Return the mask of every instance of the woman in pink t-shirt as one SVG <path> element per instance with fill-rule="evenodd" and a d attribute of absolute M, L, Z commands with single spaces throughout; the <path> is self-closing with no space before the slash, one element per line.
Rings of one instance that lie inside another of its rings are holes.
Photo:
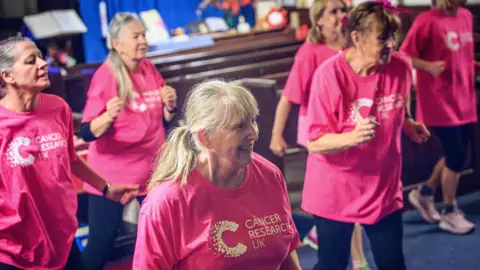
<path fill-rule="evenodd" d="M 70 173 L 86 181 L 108 199 L 125 204 L 137 195 L 139 186 L 111 186 L 90 168 L 86 164 L 76 153 L 74 147 L 73 123 L 72 112 L 64 100 L 54 95 L 39 93 L 50 86 L 46 62 L 33 42 L 26 38 L 14 37 L 0 41 L 0 160 L 1 164 L 0 177 L 0 260 L 0 269 L 83 269 L 80 251 L 74 242 L 74 238 L 77 228 L 77 195 Z"/>
<path fill-rule="evenodd" d="M 241 269 L 300 269 L 296 248 L 301 244 L 292 218 L 285 180 L 277 167 L 253 151 L 254 144 L 258 137 L 256 118 L 259 112 L 255 98 L 248 90 L 235 84 L 218 81 L 209 81 L 196 86 L 191 92 L 185 106 L 185 119 L 186 125 L 173 130 L 161 152 L 160 158 L 150 182 L 150 191 L 142 206 L 139 218 L 138 231 L 133 266 L 134 270 L 158 269 L 167 270 L 226 269 L 230 270 Z"/>
<path fill-rule="evenodd" d="M 316 68 L 346 46 L 346 40 L 342 32 L 342 18 L 346 16 L 347 8 L 345 3 L 341 0 L 316 0 L 309 9 L 310 19 L 312 26 L 306 41 L 299 49 L 295 57 L 295 61 L 292 68 L 277 107 L 270 147 L 273 153 L 279 156 L 283 156 L 288 147 L 283 135 L 287 121 L 289 115 L 293 104 L 299 104 L 300 108 L 298 120 L 297 143 L 306 148 L 307 134 L 307 125 L 306 120 L 311 81 Z"/>
<path fill-rule="evenodd" d="M 347 13 L 347 7 L 343 0 L 315 0 L 309 10 L 309 15 L 312 26 L 306 41 L 299 49 L 295 57 L 295 61 L 288 78 L 277 106 L 270 145 L 270 148 L 275 155 L 283 156 L 288 147 L 283 135 L 286 126 L 287 120 L 292 108 L 292 104 L 296 104 L 300 105 L 298 118 L 297 137 L 297 142 L 299 146 L 306 147 L 308 130 L 307 121 L 307 113 L 308 103 L 312 78 L 315 71 L 324 61 L 335 55 L 346 46 L 346 39 L 344 35 L 341 22 Z M 361 227 L 356 227 L 353 234 L 352 251 L 352 260 L 356 266 L 364 263 L 362 247 L 362 236 Z M 312 247 L 316 248 L 318 244 L 315 233 L 315 226 L 308 234 L 305 239 Z"/>
<path fill-rule="evenodd" d="M 401 134 L 402 130 L 415 141 L 419 143 L 425 141 L 429 135 L 425 126 L 410 119 L 406 120 L 406 102 L 412 86 L 412 67 L 408 58 L 394 51 L 395 44 L 394 35 L 398 27 L 397 22 L 383 3 L 364 2 L 351 11 L 345 23 L 345 28 L 350 48 L 326 61 L 315 73 L 312 82 L 312 89 L 308 109 L 308 131 L 309 139 L 307 146 L 309 153 L 301 208 L 315 216 L 319 244 L 318 251 L 319 260 L 314 269 L 346 269 L 350 250 L 350 241 L 355 222 L 362 224 L 369 238 L 371 248 L 378 269 L 400 270 L 405 268 L 402 246 L 403 231 L 401 213 L 403 204 L 401 185 Z"/>
<path fill-rule="evenodd" d="M 444 151 L 444 156 L 437 162 L 429 179 L 417 189 L 410 192 L 409 201 L 418 209 L 425 220 L 430 223 L 439 222 L 439 227 L 444 230 L 456 234 L 466 234 L 472 231 L 476 225 L 467 220 L 456 204 L 456 193 L 461 172 L 464 168 L 469 144 L 473 136 L 474 124 L 477 120 L 477 102 L 474 83 L 474 67 L 473 16 L 468 9 L 461 7 L 467 1 L 463 0 L 437 0 L 435 8 L 418 15 L 400 49 L 412 57 L 414 66 L 417 70 L 417 89 L 416 116 L 419 121 L 424 123 L 431 128 L 440 141 Z M 434 204 L 434 195 L 436 187 L 442 183 L 444 207 L 441 215 L 437 210 Z"/>
<path fill-rule="evenodd" d="M 173 118 L 176 112 L 176 93 L 174 89 L 166 85 L 162 77 L 151 62 L 145 58 L 147 47 L 144 27 L 136 15 L 128 13 L 118 13 L 109 25 L 109 35 L 112 48 L 107 60 L 98 68 L 93 77 L 89 88 L 80 132 L 83 139 L 90 142 L 87 159 L 93 169 L 112 183 L 125 184 L 136 184 L 140 186 L 139 202 L 146 193 L 146 184 L 154 167 L 155 157 L 165 139 L 165 127 Z M 123 223 L 123 206 L 104 199 L 100 194 L 86 184 L 85 189 L 89 194 L 89 239 L 84 255 L 87 269 L 102 270 L 108 255 L 114 247 L 118 230 Z"/>

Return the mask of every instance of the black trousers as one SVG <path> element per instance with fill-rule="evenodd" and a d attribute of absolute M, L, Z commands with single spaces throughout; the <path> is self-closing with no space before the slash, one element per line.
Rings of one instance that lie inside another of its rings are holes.
<path fill-rule="evenodd" d="M 119 203 L 110 200 L 102 196 L 93 195 L 89 195 L 88 214 L 89 233 L 88 238 L 88 243 L 83 253 L 84 263 L 87 270 L 102 270 L 107 260 L 110 251 L 114 249 L 115 242 L 118 235 L 118 231 L 123 223 L 123 212 L 124 206 Z M 141 205 L 141 203 L 145 197 L 137 197 Z"/>
<path fill-rule="evenodd" d="M 375 262 L 379 270 L 406 270 L 403 252 L 403 228 L 401 211 L 396 211 L 372 225 L 362 225 L 369 239 L 371 248 Z M 346 270 L 350 258 L 351 240 L 354 224 L 335 221 L 315 216 L 315 220 L 318 237 L 318 261 L 314 268 L 316 270 Z"/>

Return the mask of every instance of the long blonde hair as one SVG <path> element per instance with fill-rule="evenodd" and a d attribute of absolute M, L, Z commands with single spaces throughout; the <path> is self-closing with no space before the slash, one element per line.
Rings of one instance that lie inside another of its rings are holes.
<path fill-rule="evenodd" d="M 231 125 L 233 120 L 251 118 L 258 115 L 258 105 L 253 95 L 245 88 L 236 84 L 217 80 L 213 80 L 196 85 L 190 92 L 184 107 L 184 119 L 185 125 L 174 129 L 169 135 L 165 143 L 161 148 L 155 169 L 149 182 L 149 191 L 161 181 L 170 180 L 176 181 L 180 180 L 182 185 L 186 184 L 188 176 L 197 165 L 197 155 L 203 150 L 196 137 L 196 132 L 203 130 L 209 133 L 214 133 L 217 129 L 227 127 Z"/>
<path fill-rule="evenodd" d="M 321 28 L 318 24 L 317 26 L 317 21 L 323 16 L 326 6 L 329 0 L 315 0 L 309 10 L 309 16 L 311 24 L 307 38 L 307 41 L 313 43 L 322 43 L 324 42 L 324 38 L 321 32 Z"/>
<path fill-rule="evenodd" d="M 132 82 L 129 74 L 127 69 L 122 60 L 118 52 L 114 49 L 112 43 L 111 45 L 112 40 L 118 41 L 119 34 L 123 26 L 133 21 L 138 21 L 139 19 L 135 14 L 126 12 L 121 13 L 117 13 L 110 23 L 109 28 L 109 35 L 110 51 L 107 60 L 112 69 L 115 74 L 116 84 L 117 82 L 118 94 L 119 98 L 124 102 L 128 101 L 131 97 L 132 93 Z"/>

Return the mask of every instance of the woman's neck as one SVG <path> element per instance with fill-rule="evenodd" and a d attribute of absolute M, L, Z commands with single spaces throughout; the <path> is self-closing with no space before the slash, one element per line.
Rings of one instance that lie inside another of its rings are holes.
<path fill-rule="evenodd" d="M 11 89 L 7 90 L 7 94 L 0 100 L 0 105 L 7 109 L 18 113 L 31 112 L 35 110 L 38 104 L 38 93 L 34 92 L 27 91 L 21 90 L 15 90 Z"/>
<path fill-rule="evenodd" d="M 123 56 L 122 60 L 125 66 L 129 72 L 138 72 L 140 63 L 140 61 L 135 59 L 128 59 L 124 57 Z"/>
<path fill-rule="evenodd" d="M 344 38 L 340 38 L 333 40 L 329 40 L 327 39 L 325 43 L 329 48 L 335 51 L 340 51 L 344 49 L 346 45 L 346 39 Z"/>
<path fill-rule="evenodd" d="M 233 189 L 239 187 L 243 183 L 245 174 L 245 168 L 239 168 L 231 162 L 221 158 L 217 158 L 211 155 L 205 154 L 199 154 L 198 159 L 197 170 L 214 185 L 220 188 L 227 189 Z"/>
<path fill-rule="evenodd" d="M 444 12 L 448 14 L 450 16 L 457 16 L 458 12 L 458 6 L 450 6 L 450 7 L 444 10 Z"/>
<path fill-rule="evenodd" d="M 367 76 L 373 72 L 374 72 L 377 67 L 377 65 L 375 62 L 367 60 L 366 59 L 360 51 L 354 48 L 350 48 L 345 55 L 345 58 L 347 62 L 354 72 L 362 76 Z"/>

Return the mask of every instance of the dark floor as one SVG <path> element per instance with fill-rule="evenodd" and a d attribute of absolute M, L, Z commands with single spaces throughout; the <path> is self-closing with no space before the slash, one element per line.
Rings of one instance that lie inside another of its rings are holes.
<path fill-rule="evenodd" d="M 417 211 L 409 211 L 404 213 L 404 250 L 407 267 L 407 269 L 412 270 L 480 270 L 480 228 L 468 235 L 459 236 L 448 234 L 439 229 L 437 225 L 432 225 L 424 223 Z M 478 226 L 480 226 L 480 191 L 472 194 L 462 196 L 458 201 L 460 208 L 465 212 L 466 216 Z M 298 250 L 301 263 L 304 270 L 312 269 L 316 261 L 316 251 L 306 246 Z M 373 260 L 373 256 L 368 246 L 368 241 L 364 241 L 365 245 L 364 247 L 366 256 L 372 269 L 377 269 L 374 264 Z"/>

